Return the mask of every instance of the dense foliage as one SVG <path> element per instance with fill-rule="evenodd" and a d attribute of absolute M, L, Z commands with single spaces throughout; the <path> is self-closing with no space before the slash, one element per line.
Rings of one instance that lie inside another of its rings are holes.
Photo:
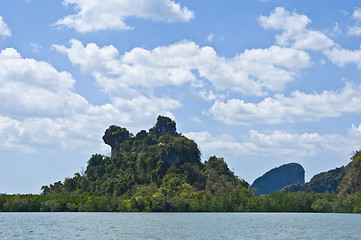
<path fill-rule="evenodd" d="M 345 197 L 355 195 L 361 192 L 361 152 L 359 151 L 354 154 L 354 156 L 350 159 L 352 160 L 347 166 L 347 172 L 345 176 L 341 182 L 338 188 L 339 194 Z"/>
<path fill-rule="evenodd" d="M 346 173 L 346 167 L 341 167 L 339 168 L 333 169 L 329 171 L 320 173 L 313 176 L 311 180 L 308 182 L 304 184 L 298 184 L 290 185 L 285 187 L 280 191 L 285 192 L 292 192 L 301 191 L 322 193 L 325 192 L 337 192 L 337 189 L 340 183 L 344 177 Z"/>
<path fill-rule="evenodd" d="M 268 195 L 254 195 L 245 189 L 236 189 L 232 191 L 228 191 L 221 189 L 211 197 L 203 193 L 197 193 L 183 187 L 180 194 L 173 195 L 173 197 L 167 197 L 159 193 L 151 195 L 146 192 L 150 189 L 144 189 L 131 197 L 125 198 L 114 197 L 107 195 L 97 196 L 86 193 L 81 194 L 25 195 L 0 195 L 0 212 L 31 212 L 62 212 L 66 211 L 71 212 L 99 212 L 122 211 L 183 211 L 206 212 L 311 212 L 326 212 L 361 213 L 361 193 L 348 198 L 343 198 L 335 193 L 326 193 L 298 192 L 290 193 L 274 192 Z"/>

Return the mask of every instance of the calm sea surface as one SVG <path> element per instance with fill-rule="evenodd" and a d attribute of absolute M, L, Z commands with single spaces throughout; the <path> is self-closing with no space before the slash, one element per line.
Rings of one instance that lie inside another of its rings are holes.
<path fill-rule="evenodd" d="M 361 239 L 361 214 L 339 214 L 283 213 L 0 213 L 0 239 L 74 239 L 131 239 L 240 239 L 323 239 Z"/>

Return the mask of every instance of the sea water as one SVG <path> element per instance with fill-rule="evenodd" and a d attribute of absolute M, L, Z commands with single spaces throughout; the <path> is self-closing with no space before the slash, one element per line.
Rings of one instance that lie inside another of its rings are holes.
<path fill-rule="evenodd" d="M 47 239 L 51 240 L 60 239 L 95 239 L 99 240 L 108 239 L 125 239 L 129 240 L 146 239 L 235 239 L 323 239 L 361 239 L 361 214 L 331 214 L 309 213 L 0 213 L 0 239 Z"/>

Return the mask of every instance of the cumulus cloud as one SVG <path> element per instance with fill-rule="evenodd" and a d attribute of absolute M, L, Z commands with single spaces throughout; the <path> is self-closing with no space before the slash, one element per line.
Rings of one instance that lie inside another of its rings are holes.
<path fill-rule="evenodd" d="M 1 116 L 0 114 L 0 148 L 2 152 L 11 151 L 12 151 L 16 149 L 21 149 L 22 152 L 28 153 L 32 153 L 35 151 L 31 147 L 27 146 L 20 141 L 20 138 L 24 135 L 25 129 L 20 126 L 20 122 L 10 118 L 11 117 Z"/>
<path fill-rule="evenodd" d="M 73 5 L 78 12 L 77 14 L 66 16 L 55 23 L 55 26 L 64 26 L 76 29 L 77 31 L 82 33 L 101 30 L 110 29 L 126 30 L 132 28 L 125 23 L 126 19 L 130 17 L 143 18 L 150 19 L 155 21 L 178 22 L 187 22 L 194 18 L 194 13 L 187 8 L 180 5 L 172 0 L 149 0 L 145 1 L 141 0 L 109 0 L 105 3 L 100 0 L 63 0 L 64 5 Z"/>
<path fill-rule="evenodd" d="M 285 46 L 291 46 L 295 48 L 300 49 L 323 50 L 335 46 L 334 42 L 324 34 L 321 32 L 309 29 L 308 26 L 312 21 L 305 15 L 298 14 L 294 12 L 292 13 L 286 10 L 282 7 L 276 7 L 272 13 L 268 16 L 261 16 L 259 19 L 261 25 L 266 29 L 281 30 L 282 34 L 276 36 L 276 41 L 278 45 Z"/>
<path fill-rule="evenodd" d="M 148 50 L 138 47 L 122 55 L 112 46 L 99 47 L 91 42 L 85 46 L 77 40 L 70 40 L 71 47 L 53 45 L 56 50 L 66 53 L 73 64 L 80 65 L 82 70 L 92 73 L 98 84 L 107 92 L 117 92 L 137 86 L 151 88 L 170 85 L 179 86 L 189 82 L 197 86 L 200 78 L 210 81 L 218 89 L 222 90 L 229 89 L 249 95 L 264 95 L 266 90 L 279 91 L 283 89 L 287 83 L 293 81 L 299 70 L 310 66 L 310 57 L 306 52 L 299 50 L 277 46 L 273 46 L 267 49 L 250 49 L 232 58 L 219 57 L 212 47 L 201 47 L 190 41 L 183 41 L 171 45 L 158 47 L 152 50 Z"/>
<path fill-rule="evenodd" d="M 69 106 L 73 106 L 83 107 L 85 100 L 79 96 L 70 94 L 69 90 L 73 88 L 75 81 L 69 73 L 56 71 L 51 65 L 45 62 L 38 62 L 32 59 L 24 59 L 13 47 L 0 51 L 0 65 L 2 66 L 0 70 L 0 101 L 2 102 L 0 110 L 8 112 L 16 115 L 23 114 L 37 116 L 45 114 L 48 115 L 63 115 L 65 111 L 69 111 Z"/>
<path fill-rule="evenodd" d="M 59 72 L 48 63 L 24 58 L 14 48 L 8 48 L 0 52 L 0 98 L 1 103 L 0 108 L 0 150 L 19 149 L 28 153 L 35 152 L 42 147 L 58 150 L 71 148 L 84 149 L 93 149 L 101 152 L 105 145 L 101 142 L 101 135 L 110 124 L 125 124 L 133 130 L 151 125 L 158 114 L 172 116 L 170 111 L 181 106 L 181 103 L 176 100 L 169 98 L 146 97 L 140 94 L 130 99 L 125 99 L 118 97 L 112 97 L 110 103 L 98 106 L 90 104 L 87 100 L 75 92 L 74 88 L 75 80 L 68 72 Z"/>
<path fill-rule="evenodd" d="M 350 63 L 356 64 L 359 69 L 361 68 L 361 50 L 350 50 L 339 48 L 332 48 L 334 49 L 327 50 L 324 52 L 327 57 L 335 64 L 341 67 L 342 67 L 347 64 L 352 64 Z"/>
<path fill-rule="evenodd" d="M 353 126 L 344 135 L 338 134 L 326 134 L 322 135 L 318 133 L 292 133 L 281 131 L 276 131 L 269 133 L 265 133 L 255 130 L 249 130 L 248 135 L 242 136 L 242 141 L 239 141 L 232 136 L 226 135 L 215 136 L 207 131 L 201 132 L 192 132 L 184 134 L 189 138 L 195 140 L 200 147 L 203 156 L 209 156 L 215 154 L 234 156 L 283 156 L 285 157 L 292 156 L 292 158 L 299 157 L 299 158 L 313 156 L 325 152 L 330 152 L 342 154 L 349 153 L 358 149 L 361 147 L 360 140 L 361 142 L 361 125 L 357 127 Z"/>
<path fill-rule="evenodd" d="M 149 123 L 149 124 L 153 124 L 155 117 L 160 114 L 176 119 L 170 111 L 178 108 L 182 106 L 180 102 L 174 99 L 170 98 L 163 98 L 153 97 L 149 98 L 144 96 L 139 96 L 128 100 L 117 97 L 113 99 L 113 106 L 117 109 L 119 109 L 119 112 L 122 116 L 122 122 L 132 123 L 133 122 L 140 123 L 145 121 Z"/>
<path fill-rule="evenodd" d="M 253 147 L 252 145 L 245 144 L 238 142 L 234 137 L 225 134 L 217 136 L 213 136 L 212 134 L 207 131 L 201 132 L 191 132 L 183 134 L 188 138 L 196 141 L 201 151 L 203 157 L 207 158 L 211 155 L 217 154 L 221 156 L 230 154 L 240 155 L 238 154 L 247 155 L 252 155 Z"/>
<path fill-rule="evenodd" d="M 287 122 L 293 122 L 316 121 L 324 118 L 337 117 L 345 113 L 361 113 L 361 86 L 354 86 L 347 82 L 345 86 L 341 91 L 324 91 L 321 93 L 316 93 L 308 94 L 297 91 L 293 92 L 289 98 L 282 94 L 278 94 L 273 97 L 269 97 L 258 103 L 247 103 L 242 100 L 236 99 L 231 99 L 226 102 L 216 101 L 212 107 L 208 111 L 214 118 L 227 124 L 234 125 L 245 125 L 253 123 L 277 124 Z"/>
<path fill-rule="evenodd" d="M 278 7 L 268 16 L 261 16 L 259 19 L 261 25 L 266 29 L 280 30 L 282 33 L 276 36 L 276 42 L 281 46 L 286 46 L 298 49 L 311 50 L 319 50 L 324 54 L 335 64 L 341 67 L 350 63 L 356 64 L 358 68 L 361 68 L 361 50 L 352 50 L 344 49 L 323 33 L 319 31 L 312 30 L 308 26 L 312 21 L 305 15 L 298 14 L 294 12 L 289 12 L 282 7 Z M 355 25 L 351 27 L 348 27 L 348 35 L 358 36 L 361 35 L 361 8 L 356 8 L 351 17 L 355 20 Z M 337 23 L 330 35 L 337 35 L 340 31 Z"/>
<path fill-rule="evenodd" d="M 4 21 L 2 16 L 0 16 L 0 35 L 7 37 L 11 36 L 12 35 L 10 30 L 6 23 Z"/>
<path fill-rule="evenodd" d="M 2 67 L 0 70 L 0 100 L 2 103 L 0 107 L 0 117 L 3 122 L 8 122 L 0 128 L 0 135 L 2 139 L 2 147 L 20 146 L 26 145 L 18 149 L 29 151 L 36 151 L 36 145 L 51 145 L 55 147 L 78 146 L 75 142 L 85 142 L 79 136 L 83 134 L 86 143 L 89 139 L 85 139 L 92 131 L 95 124 L 90 121 L 94 112 L 98 111 L 99 117 L 104 119 L 107 114 L 108 110 L 115 110 L 115 108 L 107 110 L 108 106 L 92 106 L 81 96 L 73 92 L 73 88 L 75 81 L 69 72 L 59 72 L 46 62 L 40 62 L 33 59 L 24 59 L 14 48 L 9 48 L 1 51 L 0 56 L 0 63 Z"/>
<path fill-rule="evenodd" d="M 287 83 L 293 81 L 294 78 L 298 70 L 308 67 L 310 64 L 310 57 L 306 52 L 297 50 L 292 48 L 289 48 L 274 46 L 267 49 L 250 49 L 241 54 L 236 57 L 236 65 L 240 64 L 248 75 L 257 79 L 260 84 L 268 89 L 276 91 L 277 90 L 283 90 Z"/>

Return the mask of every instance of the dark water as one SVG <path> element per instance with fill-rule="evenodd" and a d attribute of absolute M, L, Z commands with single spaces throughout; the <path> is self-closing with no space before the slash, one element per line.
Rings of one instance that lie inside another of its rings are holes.
<path fill-rule="evenodd" d="M 96 239 L 100 240 L 105 239 L 211 239 L 321 239 L 361 239 L 361 215 L 350 214 L 270 213 L 0 213 L 0 239 Z"/>

